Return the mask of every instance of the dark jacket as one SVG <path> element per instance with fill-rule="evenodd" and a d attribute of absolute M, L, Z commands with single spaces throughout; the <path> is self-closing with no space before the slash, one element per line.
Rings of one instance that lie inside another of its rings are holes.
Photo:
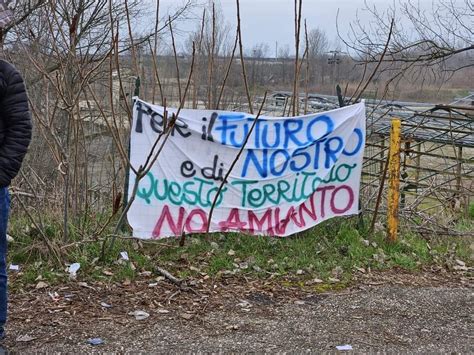
<path fill-rule="evenodd" d="M 8 186 L 13 178 L 17 175 L 31 139 L 31 135 L 32 127 L 27 94 L 23 80 L 20 74 L 15 67 L 5 61 L 0 60 L 0 187 Z"/>

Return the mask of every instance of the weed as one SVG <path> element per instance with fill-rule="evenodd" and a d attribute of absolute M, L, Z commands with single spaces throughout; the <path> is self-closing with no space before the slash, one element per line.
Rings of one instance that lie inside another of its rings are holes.
<path fill-rule="evenodd" d="M 321 289 L 336 288 L 350 281 L 356 268 L 384 270 L 396 267 L 408 270 L 416 270 L 422 266 L 459 258 L 468 262 L 470 257 L 469 242 L 444 238 L 435 238 L 428 242 L 416 233 L 404 233 L 397 243 L 388 242 L 383 234 L 369 235 L 366 230 L 354 228 L 355 219 L 342 219 L 325 222 L 307 231 L 288 238 L 253 236 L 235 233 L 187 236 L 184 247 L 179 247 L 179 239 L 170 238 L 152 243 L 118 238 L 104 264 L 99 263 L 101 241 L 81 242 L 83 233 L 76 233 L 72 229 L 70 247 L 64 249 L 64 263 L 78 262 L 82 265 L 77 277 L 81 280 L 100 280 L 108 282 L 120 282 L 124 280 L 133 280 L 141 271 L 152 271 L 156 265 L 160 265 L 179 277 L 201 277 L 205 275 L 217 277 L 223 273 L 242 274 L 257 277 L 267 277 L 271 275 L 293 285 L 317 278 L 325 282 L 314 287 Z M 13 219 L 10 232 L 15 236 L 15 242 L 11 245 L 9 259 L 14 263 L 23 265 L 19 280 L 22 284 L 34 282 L 38 277 L 49 282 L 60 282 L 67 277 L 65 270 L 54 269 L 43 243 L 31 229 L 25 227 L 25 220 Z M 48 234 L 55 245 L 61 245 L 61 241 L 55 236 L 60 224 L 49 221 Z M 130 261 L 120 260 L 120 251 L 128 252 Z"/>

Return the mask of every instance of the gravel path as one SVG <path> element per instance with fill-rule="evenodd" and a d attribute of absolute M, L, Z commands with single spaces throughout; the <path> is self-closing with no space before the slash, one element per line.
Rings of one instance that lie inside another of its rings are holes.
<path fill-rule="evenodd" d="M 473 290 L 467 278 L 453 280 L 448 274 L 442 278 L 429 276 L 378 275 L 359 282 L 352 287 L 340 292 L 322 294 L 300 289 L 290 289 L 256 280 L 231 280 L 198 284 L 193 292 L 176 290 L 176 286 L 161 282 L 159 286 L 150 287 L 147 281 L 126 286 L 77 284 L 13 294 L 8 337 L 4 345 L 8 350 L 16 352 L 151 352 L 156 353 L 209 352 L 307 352 L 334 351 L 338 345 L 350 344 L 355 351 L 434 352 L 474 352 L 472 321 Z M 139 321 L 127 313 L 134 310 L 144 310 L 151 316 Z M 105 344 L 94 346 L 87 344 L 87 338 L 101 338 Z"/>

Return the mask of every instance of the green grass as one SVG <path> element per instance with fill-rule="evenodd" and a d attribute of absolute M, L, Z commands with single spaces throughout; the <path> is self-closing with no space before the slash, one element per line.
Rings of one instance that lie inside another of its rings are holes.
<path fill-rule="evenodd" d="M 179 240 L 172 238 L 150 243 L 127 239 L 118 239 L 105 262 L 99 261 L 101 253 L 101 241 L 96 241 L 77 244 L 63 250 L 64 265 L 60 267 L 54 264 L 45 244 L 23 219 L 14 219 L 11 224 L 10 232 L 16 239 L 10 246 L 9 262 L 20 265 L 22 271 L 14 277 L 14 287 L 35 283 L 38 279 L 50 283 L 58 283 L 67 280 L 66 264 L 78 262 L 82 265 L 78 273 L 78 281 L 100 280 L 104 282 L 121 282 L 135 279 L 141 272 L 154 270 L 155 266 L 159 265 L 181 278 L 206 276 L 218 278 L 225 274 L 245 275 L 252 277 L 281 279 L 282 284 L 300 285 L 317 278 L 324 282 L 314 286 L 319 290 L 340 287 L 350 282 L 355 272 L 396 268 L 415 270 L 427 265 L 435 264 L 446 265 L 458 258 L 469 264 L 471 255 L 469 240 L 464 239 L 438 238 L 428 241 L 414 233 L 403 233 L 398 242 L 389 244 L 382 234 L 370 235 L 364 230 L 356 230 L 356 218 L 328 221 L 310 230 L 288 238 L 278 238 L 251 236 L 236 233 L 188 236 L 183 247 L 179 247 Z M 53 244 L 66 245 L 55 236 L 60 234 L 61 224 L 50 219 L 46 233 Z M 69 243 L 82 240 L 83 234 L 71 229 Z M 121 251 L 128 251 L 130 262 L 120 261 L 119 255 Z"/>

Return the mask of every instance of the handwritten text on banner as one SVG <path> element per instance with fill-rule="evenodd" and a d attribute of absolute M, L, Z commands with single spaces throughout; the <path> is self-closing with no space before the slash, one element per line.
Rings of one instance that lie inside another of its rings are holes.
<path fill-rule="evenodd" d="M 211 222 L 208 217 L 216 194 L 251 129 L 255 116 L 242 113 L 206 110 L 181 110 L 177 121 L 158 159 L 146 176 L 140 181 L 136 197 L 128 213 L 128 220 L 137 238 L 157 238 L 180 235 L 184 233 L 204 233 L 208 228 L 212 231 L 241 231 L 246 233 L 281 236 L 286 236 L 309 228 L 331 217 L 356 214 L 358 210 L 358 199 L 363 153 L 365 142 L 365 106 L 361 103 L 327 112 L 296 117 L 259 117 L 240 158 L 231 172 L 217 200 Z M 144 164 L 163 127 L 164 108 L 137 99 L 134 104 L 130 162 L 136 169 Z M 129 186 L 131 195 L 136 176 L 131 172 Z M 178 110 L 167 109 L 169 117 Z"/>

